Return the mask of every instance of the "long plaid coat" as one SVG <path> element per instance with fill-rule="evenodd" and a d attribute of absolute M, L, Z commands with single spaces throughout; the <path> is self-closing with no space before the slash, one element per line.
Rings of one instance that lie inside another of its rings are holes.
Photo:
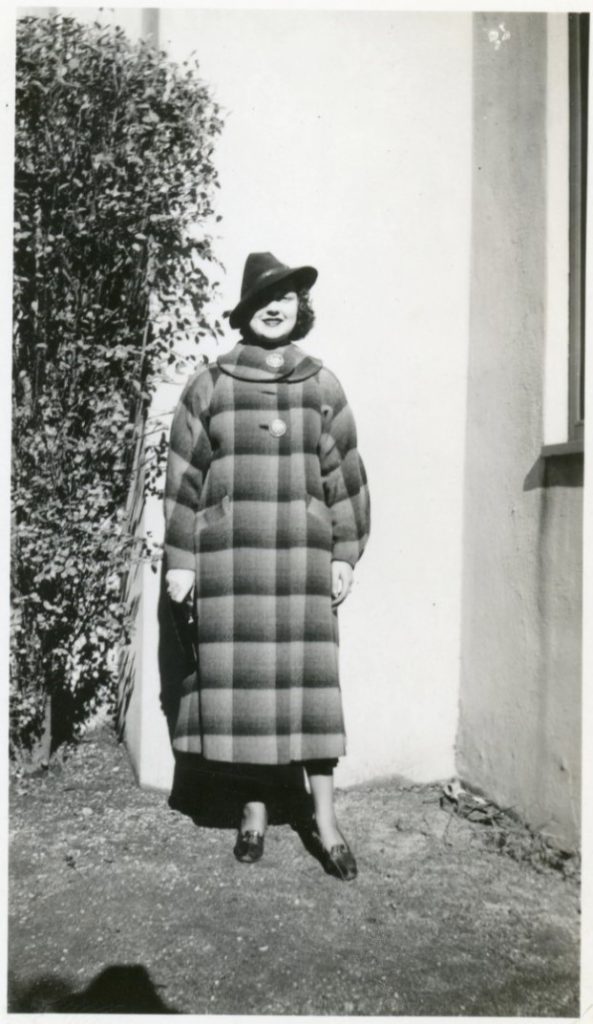
<path fill-rule="evenodd" d="M 202 369 L 187 382 L 172 423 L 165 496 L 167 566 L 196 571 L 198 673 L 182 695 L 173 746 L 180 751 L 200 753 L 214 761 L 274 764 L 340 756 L 346 748 L 338 673 L 337 613 L 331 607 L 331 559 L 356 563 L 364 548 L 369 532 L 369 500 L 364 467 L 357 451 L 355 425 L 341 386 L 333 374 L 293 343 L 271 351 L 244 342 Z"/>

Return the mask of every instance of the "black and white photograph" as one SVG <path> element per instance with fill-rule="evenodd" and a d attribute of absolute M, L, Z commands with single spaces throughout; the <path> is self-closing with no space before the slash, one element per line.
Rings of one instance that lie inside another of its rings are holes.
<path fill-rule="evenodd" d="M 205 5 L 173 5 L 17 7 L 4 20 L 2 211 L 5 240 L 5 438 L 7 875 L 5 1005 L 8 1015 L 179 1015 L 197 1017 L 592 1019 L 593 981 L 586 950 L 593 937 L 581 864 L 588 851 L 587 671 L 585 481 L 587 293 L 591 295 L 588 208 L 590 14 L 586 6 L 512 9 Z"/>

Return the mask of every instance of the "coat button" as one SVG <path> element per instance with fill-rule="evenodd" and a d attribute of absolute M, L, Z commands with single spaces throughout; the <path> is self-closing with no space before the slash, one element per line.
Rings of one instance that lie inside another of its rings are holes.
<path fill-rule="evenodd" d="M 275 352 L 268 355 L 265 360 L 267 366 L 274 370 L 280 369 L 284 363 L 284 357 L 280 352 Z"/>
<path fill-rule="evenodd" d="M 287 425 L 283 420 L 279 419 L 274 419 L 270 425 L 269 430 L 272 435 L 277 438 L 282 437 L 286 433 L 287 429 Z"/>

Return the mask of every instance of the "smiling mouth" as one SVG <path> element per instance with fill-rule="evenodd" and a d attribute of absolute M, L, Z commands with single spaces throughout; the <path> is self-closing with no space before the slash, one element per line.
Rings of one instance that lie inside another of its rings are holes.
<path fill-rule="evenodd" d="M 278 325 L 282 323 L 282 320 L 279 318 L 267 318 L 263 321 L 269 326 L 274 326 Z"/>

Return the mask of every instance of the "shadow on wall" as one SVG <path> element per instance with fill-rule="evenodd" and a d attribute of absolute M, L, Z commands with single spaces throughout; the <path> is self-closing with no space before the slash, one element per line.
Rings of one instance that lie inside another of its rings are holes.
<path fill-rule="evenodd" d="M 99 1013 L 178 1014 L 177 1010 L 170 1008 L 161 998 L 145 967 L 138 964 L 128 965 L 110 965 L 100 972 L 83 991 L 76 992 L 62 979 L 52 976 L 43 976 L 25 986 L 9 982 L 8 1009 L 10 1013 Z"/>
<path fill-rule="evenodd" d="M 258 798 L 267 804 L 269 824 L 291 824 L 298 829 L 312 817 L 312 801 L 305 787 L 303 769 L 297 764 L 276 766 L 272 773 L 264 766 L 208 761 L 199 754 L 175 752 L 175 766 L 172 790 L 169 800 L 171 808 L 189 816 L 197 825 L 218 828 L 238 828 L 245 802 Z M 167 720 L 169 736 L 172 742 L 181 697 L 197 688 L 198 661 L 195 640 L 197 610 L 189 603 L 176 604 L 167 597 L 164 566 L 161 575 L 158 611 L 159 639 L 158 656 L 161 687 L 161 706 Z"/>
<path fill-rule="evenodd" d="M 158 611 L 159 645 L 158 649 L 159 669 L 161 684 L 161 706 L 167 720 L 169 735 L 171 739 L 184 684 L 191 687 L 191 678 L 195 672 L 196 660 L 191 638 L 190 618 L 191 610 L 187 605 L 174 605 L 167 597 L 165 586 L 165 572 L 163 566 L 161 570 Z M 116 720 L 118 739 L 124 739 L 126 719 L 139 672 L 135 644 L 131 641 L 124 650 L 120 662 L 120 685 Z M 128 599 L 128 610 L 132 622 L 137 622 L 140 610 L 140 590 L 136 589 L 134 596 Z M 134 584 L 128 583 L 130 591 L 134 592 Z"/>
<path fill-rule="evenodd" d="M 536 461 L 524 480 L 523 490 L 527 492 L 541 488 L 560 487 L 569 487 L 582 488 L 584 479 L 584 460 L 582 452 L 568 455 L 541 457 Z"/>
<path fill-rule="evenodd" d="M 165 566 L 163 562 L 161 571 L 157 618 L 159 631 L 158 662 L 161 687 L 160 692 L 161 706 L 167 720 L 169 735 L 172 742 L 181 696 L 194 689 L 196 685 L 197 655 L 194 641 L 195 633 L 195 610 L 190 601 L 176 603 L 170 600 L 166 591 Z"/>

